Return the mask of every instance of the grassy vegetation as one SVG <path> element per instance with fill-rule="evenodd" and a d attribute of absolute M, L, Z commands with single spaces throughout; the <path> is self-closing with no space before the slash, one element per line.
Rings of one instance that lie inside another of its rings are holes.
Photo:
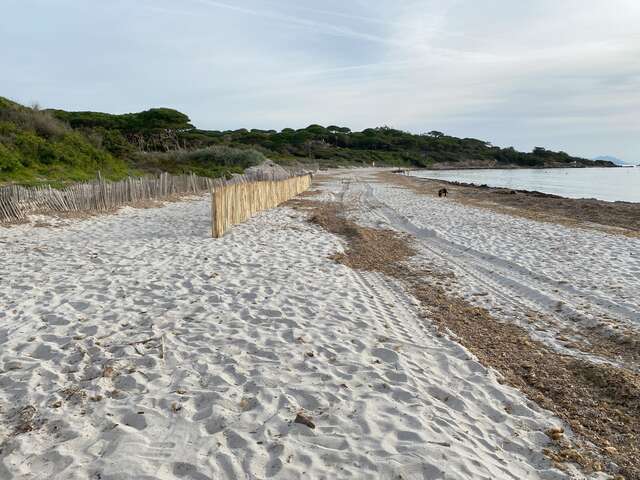
<path fill-rule="evenodd" d="M 141 153 L 136 155 L 136 166 L 145 171 L 164 171 L 175 174 L 192 172 L 202 176 L 227 176 L 233 173 L 242 173 L 244 169 L 261 163 L 268 160 L 263 154 L 254 150 L 240 149 L 219 145 L 188 151 L 180 151 Z"/>
<path fill-rule="evenodd" d="M 186 115 L 171 109 L 154 109 L 135 114 L 115 115 L 91 112 L 67 112 L 60 110 L 43 110 L 23 106 L 0 96 L 0 182 L 28 183 L 79 181 L 96 178 L 98 172 L 105 178 L 116 180 L 131 175 L 162 172 L 181 173 L 193 172 L 203 176 L 218 177 L 242 172 L 245 168 L 267 160 L 261 152 L 245 147 L 239 148 L 217 145 L 200 148 L 191 146 L 180 137 L 182 133 L 193 129 Z"/>
<path fill-rule="evenodd" d="M 72 129 L 67 125 L 54 117 L 51 113 L 33 108 L 26 108 L 0 97 L 0 181 L 33 182 L 43 178 L 51 180 L 67 180 L 76 181 L 94 178 L 99 170 L 104 177 L 116 179 L 125 176 L 129 169 L 125 161 L 112 155 L 105 150 L 95 145 L 84 135 Z"/>
<path fill-rule="evenodd" d="M 284 164 L 311 161 L 324 166 L 377 165 L 427 167 L 441 163 L 465 165 L 469 162 L 527 167 L 609 165 L 609 162 L 595 162 L 538 147 L 531 152 L 519 152 L 512 148 L 500 148 L 478 139 L 452 137 L 436 131 L 418 135 L 386 127 L 373 128 L 354 133 L 347 127 L 311 125 L 304 129 L 211 131 L 195 129 L 187 115 L 172 109 L 157 108 L 138 113 L 118 115 L 95 112 L 73 112 L 28 108 L 0 96 L 0 181 L 34 182 L 43 180 L 74 181 L 94 178 L 99 170 L 105 178 L 118 179 L 130 174 L 164 171 L 179 173 L 191 171 L 203 176 L 219 176 L 242 172 L 247 167 L 263 161 L 267 157 Z"/>

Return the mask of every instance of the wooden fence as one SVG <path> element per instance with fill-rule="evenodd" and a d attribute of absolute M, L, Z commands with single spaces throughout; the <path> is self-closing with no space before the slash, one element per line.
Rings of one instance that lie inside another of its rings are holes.
<path fill-rule="evenodd" d="M 216 185 L 222 185 L 226 181 L 197 176 L 193 174 L 179 175 L 171 175 L 164 173 L 156 177 L 129 178 L 116 182 L 98 181 L 73 184 L 56 190 L 49 185 L 29 187 L 14 185 L 0 187 L 0 223 L 24 220 L 29 214 L 38 213 L 49 214 L 79 212 L 104 212 L 126 205 L 133 205 L 148 201 L 158 200 L 180 194 L 201 193 L 208 191 Z"/>
<path fill-rule="evenodd" d="M 236 182 L 213 186 L 212 191 L 212 236 L 219 239 L 232 225 L 241 223 L 257 212 L 274 207 L 296 196 L 310 188 L 312 175 L 306 174 L 280 180 L 252 181 L 240 177 Z"/>
<path fill-rule="evenodd" d="M 163 173 L 156 177 L 130 177 L 122 181 L 110 182 L 102 180 L 72 184 L 58 189 L 45 185 L 27 187 L 16 185 L 0 186 L 0 224 L 24 220 L 31 214 L 88 213 L 97 213 L 110 211 L 126 205 L 135 205 L 150 201 L 166 199 L 176 195 L 205 193 L 211 191 L 213 197 L 217 191 L 221 199 L 219 204 L 223 209 L 219 216 L 222 222 L 220 232 L 224 233 L 232 224 L 241 222 L 257 211 L 275 206 L 307 189 L 310 183 L 310 175 L 299 169 L 282 172 L 257 171 L 247 175 L 233 175 L 230 179 L 201 177 L 193 174 L 175 175 Z M 259 185 L 257 192 L 253 193 L 253 188 L 248 185 Z"/>

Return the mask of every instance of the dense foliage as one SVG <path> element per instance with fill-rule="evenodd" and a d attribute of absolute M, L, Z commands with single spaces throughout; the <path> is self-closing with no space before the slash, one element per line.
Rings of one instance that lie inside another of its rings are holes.
<path fill-rule="evenodd" d="M 115 157 L 105 150 L 95 145 L 84 135 L 74 130 L 47 112 L 21 106 L 0 97 L 0 180 L 33 181 L 42 178 L 57 180 L 84 180 L 94 177 L 99 170 L 106 178 L 119 178 L 127 174 L 127 165 L 123 160 Z"/>
<path fill-rule="evenodd" d="M 166 171 L 170 173 L 186 173 L 191 172 L 204 176 L 227 176 L 233 173 L 242 173 L 244 169 L 261 163 L 268 160 L 263 154 L 253 149 L 240 149 L 219 145 L 193 150 L 184 150 L 164 152 L 152 152 L 140 153 L 136 155 L 136 165 L 144 171 Z"/>
<path fill-rule="evenodd" d="M 233 173 L 241 173 L 246 168 L 266 160 L 263 154 L 249 147 L 235 148 L 223 145 L 205 146 L 196 149 L 179 136 L 184 132 L 195 130 L 186 115 L 171 109 L 152 109 L 141 113 L 118 115 L 90 112 L 69 112 L 25 107 L 0 96 L 0 182 L 11 181 L 25 183 L 44 181 L 80 181 L 94 178 L 100 173 L 104 178 L 117 179 L 133 174 L 154 173 L 162 171 L 173 173 L 193 172 L 205 176 L 227 176 Z"/>
<path fill-rule="evenodd" d="M 357 133 L 346 127 L 311 125 L 303 129 L 210 131 L 196 129 L 185 114 L 169 108 L 155 108 L 143 112 L 118 115 L 95 112 L 72 112 L 24 107 L 0 96 L 0 181 L 12 180 L 25 181 L 45 179 L 80 180 L 93 177 L 99 170 L 105 177 L 116 178 L 133 173 L 154 172 L 162 170 L 176 173 L 190 171 L 203 175 L 216 176 L 239 172 L 245 168 L 269 157 L 281 163 L 313 161 L 325 166 L 354 165 L 384 165 L 425 167 L 439 165 L 462 166 L 516 166 L 523 167 L 612 165 L 605 161 L 595 162 L 538 147 L 528 154 L 511 148 L 500 148 L 475 138 L 458 138 L 435 131 L 423 134 L 414 134 L 388 127 L 370 128 Z"/>
<path fill-rule="evenodd" d="M 326 165 L 357 164 L 400 165 L 426 167 L 436 164 L 467 165 L 536 167 L 551 166 L 579 166 L 610 165 L 610 162 L 596 162 L 571 156 L 563 152 L 554 152 L 538 147 L 529 153 L 520 152 L 512 148 L 501 148 L 484 141 L 472 138 L 457 138 L 435 131 L 424 134 L 414 134 L 388 127 L 370 128 L 356 133 L 345 127 L 312 125 L 303 129 L 284 129 L 279 132 L 272 130 L 260 130 L 210 131 L 194 130 L 182 132 L 182 136 L 190 145 L 201 146 L 215 144 L 242 145 L 260 149 L 272 158 L 282 161 L 292 158 L 312 158 Z"/>
<path fill-rule="evenodd" d="M 65 121 L 73 128 L 90 128 L 101 127 L 110 130 L 119 130 L 125 132 L 138 132 L 155 131 L 161 129 L 171 129 L 175 130 L 186 129 L 193 129 L 188 116 L 175 110 L 166 108 L 155 108 L 143 112 L 123 114 L 120 115 L 96 112 L 69 112 L 61 110 L 48 110 L 55 116 L 61 120 Z"/>

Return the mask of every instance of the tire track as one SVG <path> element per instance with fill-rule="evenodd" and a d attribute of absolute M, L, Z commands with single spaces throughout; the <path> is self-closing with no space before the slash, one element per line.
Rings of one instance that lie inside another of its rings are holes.
<path fill-rule="evenodd" d="M 595 362 L 620 366 L 619 362 L 602 356 L 565 347 L 556 337 L 560 330 L 559 326 L 581 323 L 588 327 L 596 323 L 595 317 L 609 318 L 604 310 L 595 306 L 589 316 L 585 315 L 578 311 L 579 306 L 568 302 L 566 297 L 548 293 L 549 285 L 533 279 L 534 274 L 530 277 L 501 269 L 483 259 L 479 258 L 480 252 L 467 253 L 469 249 L 444 241 L 438 237 L 437 233 L 417 226 L 393 208 L 376 198 L 371 184 L 359 181 L 351 181 L 342 194 L 343 202 L 347 199 L 381 220 L 390 227 L 413 235 L 428 252 L 452 266 L 499 301 L 501 305 L 509 306 L 520 325 L 528 329 L 534 336 L 542 339 L 557 351 Z M 529 318 L 533 312 L 543 316 L 547 328 L 533 330 Z M 562 304 L 562 311 L 553 311 L 554 306 Z M 550 285 L 555 288 L 557 283 Z"/>
<path fill-rule="evenodd" d="M 519 306 L 524 305 L 543 312 L 556 319 L 560 316 L 548 310 L 561 303 L 565 312 L 560 318 L 564 321 L 569 320 L 573 322 L 578 321 L 592 324 L 596 317 L 606 318 L 613 312 L 618 313 L 616 320 L 621 320 L 631 325 L 631 319 L 638 313 L 625 305 L 621 305 L 537 274 L 510 262 L 467 248 L 462 247 L 452 242 L 441 239 L 435 232 L 417 226 L 392 207 L 377 199 L 370 184 L 366 184 L 366 201 L 380 208 L 369 208 L 371 212 L 378 215 L 391 225 L 414 235 L 433 253 L 460 268 L 466 273 L 480 281 L 483 286 L 488 282 L 494 285 L 493 290 L 499 297 Z M 589 302 L 591 307 L 589 314 L 582 313 L 575 296 Z M 500 292 L 507 290 L 523 299 L 515 302 L 513 298 Z M 559 292 L 550 293 L 550 289 Z"/>

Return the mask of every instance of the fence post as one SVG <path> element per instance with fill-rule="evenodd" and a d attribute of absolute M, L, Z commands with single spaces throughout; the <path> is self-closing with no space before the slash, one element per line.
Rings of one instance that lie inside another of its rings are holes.
<path fill-rule="evenodd" d="M 214 238 L 220 238 L 224 233 L 224 227 L 223 223 L 224 219 L 223 205 L 224 201 L 224 187 L 219 187 L 214 190 L 212 196 L 212 219 L 213 227 L 212 234 Z"/>
<path fill-rule="evenodd" d="M 216 191 L 212 187 L 211 192 L 211 235 L 213 238 L 217 238 L 216 235 Z"/>

